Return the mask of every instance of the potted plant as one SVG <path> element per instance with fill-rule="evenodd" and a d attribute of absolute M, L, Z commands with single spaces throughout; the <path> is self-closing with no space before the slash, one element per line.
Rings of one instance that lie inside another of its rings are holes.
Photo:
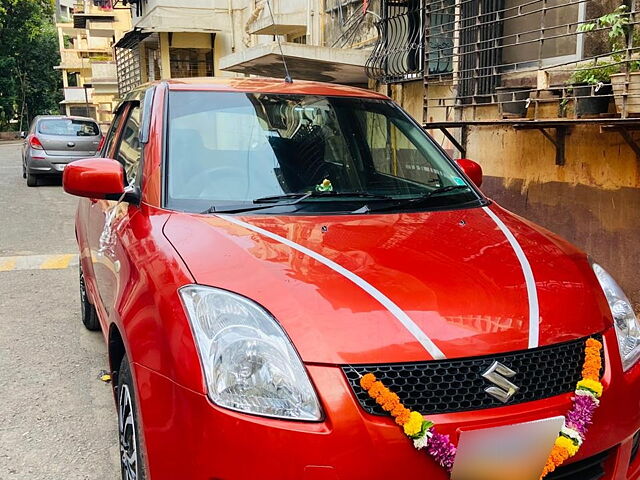
<path fill-rule="evenodd" d="M 621 73 L 615 73 L 610 75 L 616 106 L 619 112 L 623 112 L 624 99 L 627 95 L 626 109 L 627 113 L 634 114 L 640 113 L 640 62 L 635 54 L 633 59 L 629 62 L 625 57 L 625 50 L 627 46 L 629 36 L 633 34 L 634 46 L 640 38 L 630 23 L 630 14 L 626 5 L 621 5 L 611 12 L 600 17 L 593 22 L 584 23 L 578 27 L 577 32 L 591 32 L 598 28 L 604 28 L 609 29 L 608 36 L 611 49 L 611 57 L 616 63 L 625 67 Z"/>
<path fill-rule="evenodd" d="M 579 64 L 569 78 L 566 84 L 570 85 L 570 93 L 576 98 L 576 113 L 579 117 L 587 115 L 595 115 L 607 113 L 611 96 L 613 92 L 611 82 L 611 76 L 620 72 L 620 68 L 618 64 L 607 62 L 596 62 L 595 64 L 587 63 Z"/>

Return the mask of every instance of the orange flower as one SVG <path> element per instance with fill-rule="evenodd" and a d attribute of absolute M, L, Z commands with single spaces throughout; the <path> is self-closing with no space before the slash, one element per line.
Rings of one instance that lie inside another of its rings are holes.
<path fill-rule="evenodd" d="M 602 343 L 599 341 L 593 338 L 589 338 L 586 342 L 586 346 L 589 347 L 597 348 L 599 351 L 602 347 Z"/>
<path fill-rule="evenodd" d="M 377 401 L 385 411 L 390 412 L 394 410 L 396 406 L 400 405 L 400 400 L 397 394 L 393 393 L 394 392 L 389 392 L 389 394 L 385 396 L 382 400 L 378 397 Z"/>
<path fill-rule="evenodd" d="M 410 420 L 410 410 L 409 410 L 403 406 L 402 407 L 401 406 L 402 410 L 396 417 L 395 415 L 395 421 L 397 424 L 402 426 Z"/>
<path fill-rule="evenodd" d="M 370 397 L 376 399 L 381 396 L 386 394 L 389 390 L 379 381 L 375 381 L 368 391 Z"/>
<path fill-rule="evenodd" d="M 541 479 L 545 477 L 548 473 L 552 472 L 559 466 L 565 462 L 569 457 L 569 453 L 566 448 L 554 445 L 540 478 Z"/>
<path fill-rule="evenodd" d="M 586 341 L 585 354 L 585 359 L 582 371 L 582 378 L 597 381 L 600 379 L 601 361 L 601 357 L 600 352 L 602 348 L 602 344 L 597 340 L 590 338 Z"/>
<path fill-rule="evenodd" d="M 376 381 L 376 379 L 375 375 L 371 373 L 366 373 L 360 380 L 360 384 L 363 389 L 368 391 L 371 387 Z"/>

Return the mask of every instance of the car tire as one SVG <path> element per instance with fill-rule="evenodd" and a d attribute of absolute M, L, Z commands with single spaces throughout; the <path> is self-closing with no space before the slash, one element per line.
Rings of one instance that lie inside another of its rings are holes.
<path fill-rule="evenodd" d="M 129 363 L 125 354 L 120 365 L 117 377 L 117 390 L 118 426 L 122 480 L 143 480 L 147 478 L 145 465 L 142 456 L 142 445 L 138 417 L 137 402 Z"/>
<path fill-rule="evenodd" d="M 86 289 L 82 268 L 80 266 L 79 271 L 79 285 L 80 291 L 81 313 L 82 322 L 87 329 L 91 331 L 96 331 L 100 330 L 100 324 L 95 307 L 89 300 Z"/>
<path fill-rule="evenodd" d="M 27 172 L 26 175 L 27 186 L 32 187 L 34 187 L 38 185 L 38 177 L 35 175 L 31 174 Z"/>

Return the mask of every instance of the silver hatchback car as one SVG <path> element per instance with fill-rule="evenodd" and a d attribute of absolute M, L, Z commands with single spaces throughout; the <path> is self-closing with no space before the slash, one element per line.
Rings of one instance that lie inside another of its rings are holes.
<path fill-rule="evenodd" d="M 69 162 L 80 159 L 95 156 L 100 149 L 103 138 L 99 127 L 94 119 L 82 117 L 52 116 L 39 116 L 34 119 L 28 132 L 23 132 L 24 143 L 22 152 L 23 166 L 23 178 L 26 178 L 28 186 L 37 186 L 39 177 L 46 175 L 61 175 L 65 167 Z"/>

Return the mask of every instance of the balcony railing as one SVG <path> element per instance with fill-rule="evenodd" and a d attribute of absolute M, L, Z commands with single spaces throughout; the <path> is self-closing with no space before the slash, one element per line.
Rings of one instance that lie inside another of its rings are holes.
<path fill-rule="evenodd" d="M 78 52 L 74 50 L 70 50 L 61 50 L 60 54 L 61 56 L 61 60 L 60 67 L 64 69 L 75 69 L 90 68 L 90 63 L 88 58 L 82 58 Z"/>
<path fill-rule="evenodd" d="M 93 62 L 91 65 L 92 73 L 91 84 L 103 84 L 107 83 L 112 84 L 117 84 L 117 71 L 115 62 Z"/>
<path fill-rule="evenodd" d="M 382 14 L 380 20 L 375 24 L 379 34 L 378 40 L 368 61 L 365 68 L 369 77 L 385 83 L 389 83 L 422 78 L 424 57 L 424 8 L 420 0 L 382 0 L 381 5 Z"/>
<path fill-rule="evenodd" d="M 495 117 L 541 119 L 555 118 L 628 117 L 640 115 L 640 11 L 636 1 L 617 7 L 610 2 L 596 0 L 381 0 L 381 18 L 376 25 L 381 35 L 366 65 L 369 77 L 384 83 L 421 80 L 430 88 L 427 109 L 429 118 L 449 119 L 457 118 L 453 112 L 468 106 L 462 116 L 466 120 Z"/>
<path fill-rule="evenodd" d="M 93 95 L 94 91 L 93 88 L 73 87 L 65 87 L 64 90 L 64 99 L 65 103 L 93 103 Z"/>
<path fill-rule="evenodd" d="M 288 35 L 305 34 L 307 29 L 307 0 L 295 0 L 258 0 L 252 13 L 247 29 L 248 33 L 258 35 Z"/>

